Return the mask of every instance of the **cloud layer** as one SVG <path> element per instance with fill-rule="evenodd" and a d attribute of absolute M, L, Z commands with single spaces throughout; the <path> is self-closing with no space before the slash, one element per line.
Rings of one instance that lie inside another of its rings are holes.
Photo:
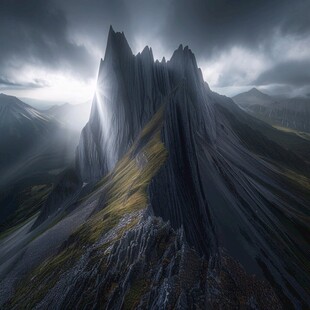
<path fill-rule="evenodd" d="M 212 87 L 224 91 L 253 86 L 261 86 L 272 91 L 287 89 L 288 94 L 293 88 L 295 93 L 306 94 L 310 92 L 310 53 L 310 1 L 304 0 L 270 0 L 171 0 L 167 1 L 133 0 L 129 1 L 123 0 L 108 1 L 100 0 L 44 0 L 2 0 L 0 6 L 0 88 L 44 88 L 52 82 L 48 79 L 50 74 L 68 76 L 84 82 L 95 78 L 99 60 L 104 54 L 107 33 L 110 23 L 117 30 L 124 31 L 134 51 L 138 52 L 145 45 L 151 45 L 157 58 L 164 56 L 169 58 L 175 48 L 181 43 L 191 46 L 197 57 L 206 79 Z"/>

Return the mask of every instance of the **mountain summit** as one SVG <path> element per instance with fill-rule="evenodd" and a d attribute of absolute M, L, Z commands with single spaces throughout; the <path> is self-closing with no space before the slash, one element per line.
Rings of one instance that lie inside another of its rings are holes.
<path fill-rule="evenodd" d="M 287 243 L 276 231 L 287 231 L 285 225 L 274 212 L 278 209 L 291 208 L 286 200 L 287 192 L 284 186 L 274 182 L 274 172 L 269 163 L 257 158 L 248 148 L 248 144 L 241 140 L 234 121 L 224 109 L 228 106 L 233 106 L 233 102 L 212 92 L 204 81 L 194 55 L 188 47 L 179 46 L 169 61 L 154 62 L 152 50 L 147 47 L 140 54 L 133 55 L 123 33 L 117 33 L 111 28 L 109 34 L 105 59 L 101 61 L 96 94 L 94 98 L 90 119 L 83 131 L 77 153 L 76 164 L 81 177 L 86 182 L 98 180 L 107 175 L 130 148 L 142 130 L 160 108 L 164 108 L 163 127 L 161 134 L 162 140 L 168 153 L 168 160 L 153 179 L 149 188 L 150 205 L 154 213 L 165 220 L 169 220 L 174 228 L 184 227 L 186 239 L 200 251 L 210 256 L 219 255 L 219 244 L 223 243 L 246 265 L 252 270 L 261 270 L 261 261 L 266 266 L 272 277 L 280 280 L 286 273 L 286 263 L 291 264 L 280 248 L 271 245 L 269 236 L 272 235 L 281 242 Z M 277 268 L 272 267 L 269 257 L 278 257 Z M 266 96 L 254 88 L 249 94 L 261 97 Z M 272 148 L 278 147 L 270 145 L 271 149 L 263 154 L 267 157 L 272 156 Z M 266 143 L 263 138 L 257 142 L 257 149 L 264 148 L 260 143 Z M 282 285 L 286 295 L 290 294 L 283 281 Z M 284 191 L 281 195 L 276 194 L 277 190 Z M 251 243 L 246 235 L 251 236 Z M 266 221 L 271 225 L 265 226 Z M 286 215 L 283 211 L 281 217 Z"/>
<path fill-rule="evenodd" d="M 154 61 L 151 48 L 146 47 L 139 55 L 134 56 L 123 33 L 116 33 L 111 26 L 109 33 L 107 47 L 104 60 L 101 61 L 98 78 L 97 89 L 94 99 L 89 122 L 83 131 L 80 145 L 77 152 L 77 166 L 84 181 L 99 179 L 113 168 L 115 164 L 123 155 L 145 125 L 163 103 L 175 91 L 180 92 L 182 88 L 188 88 L 191 92 L 192 99 L 195 101 L 206 96 L 202 72 L 198 69 L 195 57 L 188 47 L 183 48 L 182 45 L 175 51 L 170 61 L 160 63 Z M 207 122 L 208 126 L 212 126 L 213 121 L 211 116 Z M 212 128 L 207 133 L 212 134 Z M 205 109 L 210 108 L 206 105 Z"/>
<path fill-rule="evenodd" d="M 230 99 L 212 92 L 204 80 L 193 53 L 188 47 L 180 45 L 169 60 L 154 61 L 151 49 L 147 47 L 137 55 L 133 54 L 123 33 L 116 32 L 110 27 L 105 58 L 100 63 L 97 86 L 88 123 L 83 129 L 76 153 L 74 183 L 68 191 L 80 187 L 65 202 L 59 203 L 56 190 L 52 193 L 55 206 L 50 205 L 44 211 L 44 221 L 29 234 L 29 243 L 23 242 L 21 248 L 6 246 L 9 251 L 22 254 L 11 262 L 12 269 L 0 268 L 7 305 L 30 305 L 43 308 L 52 305 L 57 308 L 84 307 L 120 309 L 124 307 L 143 309 L 186 309 L 195 304 L 199 308 L 220 308 L 281 309 L 282 303 L 299 307 L 309 304 L 307 250 L 309 228 L 307 224 L 307 201 L 308 189 L 301 183 L 295 184 L 291 178 L 308 177 L 308 165 L 294 153 L 283 148 L 255 130 L 253 123 L 262 126 L 260 121 L 250 118 Z M 33 270 L 20 282 L 16 293 L 9 297 L 13 285 L 9 277 L 23 274 L 25 268 Z M 36 263 L 31 259 L 36 252 Z M 38 262 L 43 262 L 37 270 Z"/>

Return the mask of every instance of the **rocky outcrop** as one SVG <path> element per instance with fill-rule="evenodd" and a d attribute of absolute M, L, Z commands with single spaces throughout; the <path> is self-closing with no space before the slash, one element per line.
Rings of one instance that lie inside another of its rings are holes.
<path fill-rule="evenodd" d="M 45 309 L 50 307 L 54 309 L 71 308 L 132 309 L 185 309 L 194 308 L 203 309 L 207 307 L 214 309 L 228 308 L 267 309 L 281 309 L 280 302 L 268 283 L 259 280 L 252 276 L 247 275 L 239 264 L 222 251 L 220 255 L 207 259 L 199 255 L 196 251 L 187 245 L 182 230 L 174 231 L 170 225 L 144 211 L 139 211 L 125 215 L 121 220 L 118 225 L 102 237 L 95 243 L 83 250 L 83 255 L 77 258 L 66 259 L 62 251 L 57 255 L 64 258 L 57 267 L 57 271 L 44 277 L 44 268 L 49 268 L 48 264 L 43 265 L 38 273 L 30 275 L 28 284 L 30 288 L 34 285 L 38 288 L 27 295 L 28 288 L 24 290 L 20 284 L 20 289 L 14 298 L 6 304 L 12 309 L 18 309 L 20 305 L 26 305 L 35 309 Z M 73 252 L 80 241 L 76 236 L 63 246 L 63 251 L 69 248 Z M 46 292 L 47 287 L 51 288 Z M 130 226 L 130 230 L 125 229 Z M 38 299 L 41 295 L 42 300 Z"/>

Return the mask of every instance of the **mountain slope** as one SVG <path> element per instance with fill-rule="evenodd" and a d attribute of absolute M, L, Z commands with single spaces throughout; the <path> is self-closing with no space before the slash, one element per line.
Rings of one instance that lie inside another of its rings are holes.
<path fill-rule="evenodd" d="M 54 180 L 54 176 L 49 173 L 56 169 L 63 169 L 73 158 L 75 144 L 78 140 L 73 141 L 71 133 L 63 127 L 60 123 L 38 111 L 15 97 L 2 94 L 0 96 L 0 194 L 0 222 L 2 225 L 6 217 L 11 215 L 18 207 L 18 197 L 22 191 L 34 185 L 51 184 Z"/>
<path fill-rule="evenodd" d="M 27 149 L 33 148 L 36 140 L 43 137 L 49 130 L 49 128 L 56 125 L 51 120 L 30 106 L 17 99 L 16 97 L 8 96 L 0 93 L 0 129 L 2 133 L 0 138 L 1 150 L 1 164 L 6 165 L 10 163 L 10 161 L 15 161 L 20 154 L 21 150 L 27 151 Z"/>
<path fill-rule="evenodd" d="M 80 132 L 87 122 L 89 118 L 91 103 L 86 101 L 85 103 L 73 105 L 68 103 L 61 105 L 56 105 L 43 112 L 44 114 L 54 118 L 64 124 L 69 128 L 78 132 Z"/>
<path fill-rule="evenodd" d="M 95 191 L 88 196 L 72 214 L 56 224 L 52 231 L 48 230 L 44 235 L 31 231 L 29 238 L 36 236 L 36 241 L 30 244 L 23 255 L 23 261 L 10 271 L 0 288 L 0 296 L 4 300 L 11 285 L 9 279 L 24 272 L 26 266 L 33 270 L 17 285 L 15 294 L 2 306 L 15 309 L 23 305 L 30 307 L 46 308 L 51 305 L 55 308 L 80 307 L 91 307 L 119 309 L 124 308 L 147 308 L 154 309 L 166 307 L 179 309 L 190 307 L 194 304 L 200 307 L 221 307 L 229 305 L 233 307 L 254 305 L 264 308 L 279 309 L 279 300 L 267 283 L 248 275 L 240 265 L 225 253 L 221 253 L 221 267 L 211 260 L 207 259 L 188 246 L 182 229 L 174 230 L 169 224 L 151 215 L 147 207 L 147 186 L 167 158 L 167 153 L 160 137 L 164 109 L 160 109 L 143 130 L 129 151 L 116 166 L 114 170 L 102 180 Z M 71 231 L 75 231 L 62 245 L 55 254 L 48 256 L 46 260 L 36 268 L 32 253 L 37 253 L 35 260 L 45 257 L 47 252 L 56 247 L 55 239 L 65 240 Z M 86 208 L 86 220 L 77 231 L 72 225 L 84 217 Z M 9 249 L 8 242 L 4 242 L 4 248 Z"/>
<path fill-rule="evenodd" d="M 22 239 L 12 237 L 2 241 L 0 299 L 7 308 L 17 308 L 22 305 L 40 308 L 55 304 L 58 308 L 70 306 L 116 308 L 184 308 L 196 305 L 202 308 L 267 308 L 280 309 L 283 305 L 298 308 L 309 305 L 307 254 L 309 247 L 308 207 L 309 189 L 306 184 L 295 183 L 285 173 L 300 176 L 309 169 L 307 163 L 296 155 L 270 140 L 249 125 L 240 110 L 230 99 L 212 92 L 204 81 L 194 55 L 188 47 L 179 46 L 169 61 L 154 61 L 151 48 L 146 47 L 141 54 L 133 55 L 123 33 L 116 33 L 110 28 L 105 59 L 100 62 L 97 90 L 93 103 L 89 121 L 83 130 L 76 154 L 76 172 L 80 179 L 81 186 L 76 193 L 87 187 L 87 193 L 62 208 L 59 202 L 44 209 L 44 221 L 33 229 L 29 230 L 35 220 L 27 225 L 27 232 Z M 13 287 L 17 290 L 10 295 Z"/>
<path fill-rule="evenodd" d="M 5 171 L 9 169 L 11 165 L 15 165 L 19 161 L 23 159 L 24 163 L 32 157 L 39 156 L 40 150 L 37 149 L 43 147 L 47 148 L 47 142 L 53 144 L 55 139 L 55 135 L 62 129 L 59 123 L 28 105 L 24 103 L 15 97 L 0 94 L 0 129 L 2 134 L 0 138 L 1 160 L 1 166 L 2 178 Z M 8 179 L 4 181 L 8 184 Z"/>
<path fill-rule="evenodd" d="M 308 161 L 310 154 L 310 141 L 292 132 L 280 130 L 257 118 L 248 113 L 242 109 L 235 103 L 231 101 L 227 100 L 225 101 L 221 101 L 221 106 L 227 110 L 237 118 L 239 122 L 244 124 L 254 130 L 260 133 L 268 139 L 274 142 L 279 145 L 290 153 L 294 153 L 303 159 L 303 161 L 310 162 Z M 251 141 L 253 145 L 257 142 L 257 138 Z M 290 164 L 292 160 L 286 160 L 285 163 Z M 307 175 L 307 167 L 304 171 Z M 243 133 L 246 135 L 246 129 Z M 281 153 L 278 152 L 279 156 Z"/>
<path fill-rule="evenodd" d="M 300 98 L 284 99 L 276 99 L 261 92 L 254 88 L 249 91 L 233 97 L 233 100 L 244 110 L 254 116 L 271 124 L 276 126 L 290 128 L 298 131 L 310 133 L 310 100 Z"/>

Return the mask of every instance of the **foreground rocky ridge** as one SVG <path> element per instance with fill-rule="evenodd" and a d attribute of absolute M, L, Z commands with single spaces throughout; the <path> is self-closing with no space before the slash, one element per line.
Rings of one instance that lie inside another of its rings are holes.
<path fill-rule="evenodd" d="M 123 217 L 115 227 L 102 236 L 93 244 L 87 248 L 83 248 L 83 252 L 79 258 L 71 257 L 63 261 L 57 266 L 52 261 L 48 261 L 21 283 L 15 297 L 5 306 L 16 310 L 23 305 L 36 309 L 46 309 L 51 307 L 57 309 L 77 307 L 81 309 L 95 308 L 110 309 L 201 309 L 208 307 L 215 309 L 225 308 L 272 309 L 281 309 L 279 301 L 269 284 L 246 274 L 242 267 L 230 257 L 223 253 L 216 257 L 211 257 L 207 260 L 187 245 L 182 230 L 174 231 L 169 223 L 165 223 L 160 219 L 149 215 L 144 211 L 130 213 Z M 80 241 L 73 238 L 65 245 L 73 251 Z M 48 264 L 54 265 L 58 269 L 53 273 L 44 273 L 44 268 L 50 268 Z"/>

